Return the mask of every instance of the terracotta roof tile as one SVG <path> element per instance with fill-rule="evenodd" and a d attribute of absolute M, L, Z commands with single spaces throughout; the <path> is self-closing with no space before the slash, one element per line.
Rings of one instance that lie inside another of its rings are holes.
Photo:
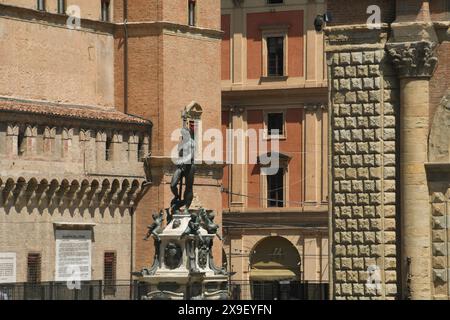
<path fill-rule="evenodd" d="M 151 122 L 136 116 L 128 115 L 112 108 L 108 109 L 104 109 L 99 107 L 66 105 L 54 103 L 29 101 L 6 98 L 0 98 L 0 112 L 2 111 L 37 114 L 68 118 L 105 121 L 112 122 L 144 124 L 150 125 Z"/>

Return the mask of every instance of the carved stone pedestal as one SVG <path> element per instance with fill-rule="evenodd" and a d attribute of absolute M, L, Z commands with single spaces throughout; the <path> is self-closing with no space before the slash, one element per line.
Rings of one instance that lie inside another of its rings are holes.
<path fill-rule="evenodd" d="M 211 252 L 212 244 L 216 234 L 207 231 L 209 223 L 213 222 L 206 216 L 212 213 L 202 209 L 198 210 L 191 209 L 188 214 L 175 214 L 170 217 L 170 221 L 159 235 L 159 240 L 155 241 L 156 250 L 155 261 L 153 266 L 136 274 L 141 282 L 149 283 L 150 289 L 143 299 L 154 300 L 216 300 L 228 298 L 227 283 L 228 279 L 225 271 L 214 266 L 213 257 Z M 193 231 L 197 227 L 197 232 Z"/>

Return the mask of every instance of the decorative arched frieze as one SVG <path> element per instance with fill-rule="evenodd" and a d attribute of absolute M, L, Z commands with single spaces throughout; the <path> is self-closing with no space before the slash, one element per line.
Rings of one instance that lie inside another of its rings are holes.
<path fill-rule="evenodd" d="M 0 206 L 5 207 L 12 207 L 14 206 L 35 208 L 78 208 L 81 210 L 96 207 L 108 208 L 123 207 L 131 207 L 136 205 L 136 202 L 143 190 L 141 186 L 143 181 L 126 179 L 116 179 L 111 180 L 106 178 L 100 182 L 96 179 L 91 180 L 85 179 L 81 181 L 75 179 L 71 180 L 65 179 L 60 180 L 54 179 L 49 182 L 46 178 L 39 181 L 35 178 L 28 178 L 20 177 L 16 179 L 10 178 L 6 179 L 0 177 Z"/>

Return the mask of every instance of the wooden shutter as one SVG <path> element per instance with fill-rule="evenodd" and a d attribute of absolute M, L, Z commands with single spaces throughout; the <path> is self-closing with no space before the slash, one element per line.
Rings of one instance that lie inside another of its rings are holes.
<path fill-rule="evenodd" d="M 27 259 L 27 281 L 30 283 L 37 283 L 41 282 L 41 254 L 39 253 L 29 253 Z"/>
<path fill-rule="evenodd" d="M 113 295 L 115 294 L 116 284 L 116 253 L 114 252 L 105 252 L 104 257 L 104 294 L 107 295 Z"/>

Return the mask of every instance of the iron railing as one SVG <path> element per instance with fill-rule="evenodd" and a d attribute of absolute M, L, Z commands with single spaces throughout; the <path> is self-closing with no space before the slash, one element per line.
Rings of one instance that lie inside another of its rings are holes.
<path fill-rule="evenodd" d="M 58 282 L 24 283 L 0 284 L 0 300 L 78 300 L 137 300 L 142 296 L 141 292 L 145 292 L 145 284 L 135 281 L 131 282 L 129 281 L 115 281 L 114 285 L 109 282 L 105 285 L 104 281 L 84 281 L 80 283 L 78 287 L 74 283 Z"/>
<path fill-rule="evenodd" d="M 78 289 L 74 284 L 62 282 L 22 283 L 0 284 L 0 300 L 142 300 L 151 290 L 149 284 L 137 281 L 121 280 L 117 280 L 113 285 L 109 282 L 105 285 L 105 281 L 87 281 L 81 282 Z M 231 281 L 229 290 L 230 294 L 230 299 L 235 300 L 328 300 L 328 283 L 289 281 Z"/>
<path fill-rule="evenodd" d="M 232 300 L 328 300 L 328 283 L 315 282 L 309 281 L 241 281 L 232 281 L 230 287 L 230 295 Z"/>

